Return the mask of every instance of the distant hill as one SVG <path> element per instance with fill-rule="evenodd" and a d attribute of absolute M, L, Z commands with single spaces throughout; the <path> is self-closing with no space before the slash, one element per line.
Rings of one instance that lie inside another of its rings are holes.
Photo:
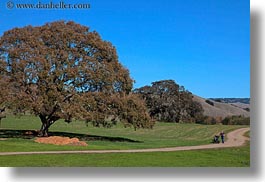
<path fill-rule="evenodd" d="M 217 117 L 221 117 L 223 118 L 227 116 L 240 115 L 242 115 L 248 117 L 250 116 L 250 111 L 249 113 L 250 108 L 249 99 L 248 100 L 248 104 L 243 102 L 247 102 L 247 99 L 240 99 L 232 98 L 225 99 L 227 98 L 221 98 L 207 99 L 194 95 L 193 100 L 199 102 L 202 106 L 204 110 L 204 114 L 207 116 Z M 219 100 L 215 101 L 217 100 L 215 99 L 221 99 Z"/>
<path fill-rule="evenodd" d="M 237 103 L 250 104 L 250 98 L 210 98 L 208 99 L 213 100 L 217 102 L 228 103 Z"/>

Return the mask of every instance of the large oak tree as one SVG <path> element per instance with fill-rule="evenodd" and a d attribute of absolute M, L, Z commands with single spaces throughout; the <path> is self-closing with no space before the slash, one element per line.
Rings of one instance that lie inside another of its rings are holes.
<path fill-rule="evenodd" d="M 98 33 L 94 31 L 90 31 L 88 27 L 72 22 L 58 21 L 36 27 L 28 26 L 21 28 L 15 28 L 4 33 L 0 40 L 0 85 L 2 93 L 6 93 L 0 95 L 2 100 L 6 106 L 16 112 L 21 112 L 30 111 L 41 119 L 42 125 L 40 132 L 40 136 L 47 136 L 49 127 L 57 120 L 62 119 L 69 122 L 75 119 L 98 122 L 98 125 L 102 124 L 109 117 L 113 116 L 114 120 L 123 120 L 137 128 L 149 126 L 150 118 L 146 115 L 144 105 L 141 101 L 135 103 L 139 105 L 129 109 L 140 109 L 137 107 L 142 107 L 142 116 L 125 117 L 123 113 L 128 113 L 115 101 L 114 96 L 118 100 L 122 100 L 124 105 L 131 96 L 127 94 L 132 90 L 133 82 L 129 75 L 129 71 L 119 63 L 115 47 L 109 42 L 103 41 Z M 135 124 L 142 121 L 146 124 Z"/>
<path fill-rule="evenodd" d="M 145 101 L 149 110 L 150 116 L 160 121 L 173 122 L 194 122 L 202 119 L 203 113 L 203 109 L 200 103 L 193 101 L 193 97 L 191 92 L 187 91 L 184 87 L 179 85 L 173 80 L 163 80 L 157 81 L 152 83 L 152 86 L 145 86 L 135 90 L 134 92 L 140 95 Z"/>

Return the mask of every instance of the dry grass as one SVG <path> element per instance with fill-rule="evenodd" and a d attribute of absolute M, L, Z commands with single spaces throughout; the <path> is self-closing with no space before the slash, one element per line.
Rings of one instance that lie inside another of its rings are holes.
<path fill-rule="evenodd" d="M 193 99 L 201 104 L 204 110 L 204 114 L 208 116 L 215 117 L 220 117 L 224 118 L 227 116 L 238 115 L 242 115 L 248 117 L 250 116 L 250 112 L 248 112 L 245 110 L 239 107 L 235 106 L 231 104 L 225 103 L 221 103 L 213 101 L 212 101 L 214 104 L 214 106 L 211 105 L 205 102 L 207 100 L 205 99 L 195 95 L 193 95 L 194 97 Z"/>

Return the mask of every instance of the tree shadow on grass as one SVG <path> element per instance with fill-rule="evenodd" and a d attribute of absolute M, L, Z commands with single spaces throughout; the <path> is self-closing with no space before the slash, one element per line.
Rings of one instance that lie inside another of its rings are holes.
<path fill-rule="evenodd" d="M 125 142 L 138 143 L 142 143 L 142 141 L 132 140 L 127 138 L 117 137 L 100 136 L 96 135 L 90 135 L 73 133 L 63 132 L 49 132 L 49 136 L 57 136 L 74 138 L 74 137 L 84 141 L 101 141 L 120 142 Z M 38 132 L 34 130 L 20 130 L 0 129 L 0 138 L 13 138 L 32 139 L 38 136 Z"/>

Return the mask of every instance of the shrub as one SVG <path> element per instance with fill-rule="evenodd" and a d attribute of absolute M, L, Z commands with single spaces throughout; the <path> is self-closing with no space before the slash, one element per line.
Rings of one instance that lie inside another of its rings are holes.
<path fill-rule="evenodd" d="M 222 120 L 222 124 L 227 125 L 250 125 L 250 117 L 246 117 L 239 115 L 241 116 L 229 116 L 225 118 Z"/>
<path fill-rule="evenodd" d="M 209 116 L 205 116 L 200 120 L 196 121 L 197 124 L 199 124 L 212 125 L 220 123 L 220 118 L 222 117 L 213 117 Z"/>
<path fill-rule="evenodd" d="M 211 102 L 213 101 L 206 99 L 208 100 L 205 100 L 206 103 L 210 105 L 214 106 L 214 102 Z"/>
<path fill-rule="evenodd" d="M 250 112 L 250 108 L 244 108 L 245 111 L 246 109 L 246 111 Z"/>

